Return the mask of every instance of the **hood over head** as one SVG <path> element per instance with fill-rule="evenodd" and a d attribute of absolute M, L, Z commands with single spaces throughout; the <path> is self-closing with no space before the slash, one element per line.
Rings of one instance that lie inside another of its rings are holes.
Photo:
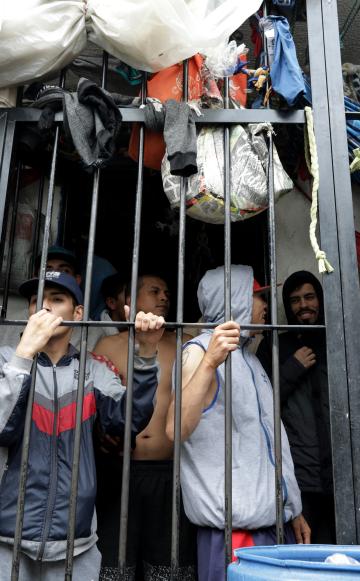
<path fill-rule="evenodd" d="M 324 314 L 323 291 L 321 284 L 317 278 L 310 271 L 297 271 L 288 277 L 284 283 L 282 292 L 283 298 L 283 302 L 286 315 L 289 324 L 299 324 L 292 312 L 290 304 L 290 294 L 296 289 L 307 283 L 311 284 L 314 288 L 319 301 L 319 314 L 317 324 L 324 324 Z"/>
<path fill-rule="evenodd" d="M 198 301 L 202 316 L 204 322 L 220 324 L 224 322 L 225 294 L 224 283 L 224 267 L 222 266 L 215 269 L 207 271 L 201 280 L 198 287 Z M 249 324 L 252 319 L 253 295 L 253 271 L 250 266 L 238 265 L 231 265 L 231 307 L 232 319 L 241 324 Z M 245 331 L 243 334 L 249 334 Z"/>

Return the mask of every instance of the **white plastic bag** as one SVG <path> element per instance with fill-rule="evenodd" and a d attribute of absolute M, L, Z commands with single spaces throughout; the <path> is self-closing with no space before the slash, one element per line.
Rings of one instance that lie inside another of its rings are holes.
<path fill-rule="evenodd" d="M 214 48 L 223 42 L 250 16 L 260 8 L 262 0 L 249 0 L 245 2 L 236 0 L 94 0 L 88 0 L 88 13 L 92 22 L 89 36 L 91 40 L 118 58 L 138 69 L 154 72 L 170 66 L 199 52 L 205 54 L 209 48 Z"/>
<path fill-rule="evenodd" d="M 237 0 L 6 0 L 0 0 L 0 88 L 19 84 L 41 78 L 62 68 L 80 54 L 86 45 L 88 38 L 117 58 L 138 69 L 154 72 L 170 66 L 199 52 L 206 54 L 207 49 L 213 48 L 226 41 L 229 35 L 260 7 L 262 0 L 249 0 L 245 2 Z"/>
<path fill-rule="evenodd" d="M 87 39 L 85 23 L 84 1 L 78 0 L 0 0 L 0 87 L 6 87 L 38 79 L 51 72 L 59 70 L 74 59 L 86 46 Z"/>

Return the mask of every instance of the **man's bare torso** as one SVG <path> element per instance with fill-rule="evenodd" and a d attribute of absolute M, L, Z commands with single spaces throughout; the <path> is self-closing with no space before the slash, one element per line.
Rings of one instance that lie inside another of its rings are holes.
<path fill-rule="evenodd" d="M 132 458 L 139 460 L 162 460 L 171 458 L 173 451 L 173 444 L 167 437 L 165 433 L 166 419 L 171 397 L 172 381 L 172 370 L 176 355 L 176 333 L 166 330 L 159 344 L 158 358 L 160 367 L 160 380 L 156 394 L 156 403 L 153 415 L 149 423 L 146 427 L 136 438 L 136 447 L 133 453 Z M 116 335 L 102 339 L 96 347 L 94 352 L 99 355 L 104 355 L 112 361 L 119 371 L 123 383 L 126 385 L 127 377 L 128 339 L 128 332 L 123 332 Z M 191 337 L 184 334 L 183 341 L 188 341 Z"/>

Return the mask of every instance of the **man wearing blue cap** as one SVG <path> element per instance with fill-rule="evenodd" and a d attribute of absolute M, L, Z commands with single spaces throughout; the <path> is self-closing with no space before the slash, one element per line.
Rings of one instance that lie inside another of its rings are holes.
<path fill-rule="evenodd" d="M 73 276 L 63 272 L 51 271 L 46 274 L 42 309 L 36 313 L 36 306 L 39 278 L 28 280 L 20 286 L 19 292 L 29 300 L 29 320 L 15 351 L 7 347 L 0 349 L 0 451 L 5 456 L 6 468 L 0 486 L 0 581 L 8 581 L 11 575 L 12 549 L 14 539 L 21 460 L 23 429 L 34 356 L 39 355 L 32 418 L 24 519 L 21 545 L 20 580 L 41 579 L 45 581 L 54 581 L 64 576 L 75 421 L 75 413 L 79 368 L 79 352 L 70 344 L 71 328 L 61 325 L 63 320 L 81 321 L 83 314 L 82 293 Z M 117 375 L 106 365 L 87 355 L 86 362 L 79 476 L 78 486 L 73 581 L 97 581 L 99 574 L 101 557 L 96 545 L 97 539 L 94 518 L 94 505 L 96 490 L 96 478 L 92 434 L 95 417 L 99 420 L 103 430 L 111 435 L 121 435 L 124 429 L 125 389 Z M 158 366 L 156 359 L 157 344 L 163 333 L 164 318 L 149 313 L 138 312 L 135 322 L 138 349 L 134 364 L 134 384 L 132 426 L 133 437 L 146 426 L 153 412 L 153 400 L 157 385 Z"/>

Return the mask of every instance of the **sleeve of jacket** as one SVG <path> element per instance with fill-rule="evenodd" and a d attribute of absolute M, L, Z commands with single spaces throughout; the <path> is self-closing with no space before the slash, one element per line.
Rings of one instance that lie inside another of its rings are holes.
<path fill-rule="evenodd" d="M 30 374 L 33 361 L 12 355 L 8 361 L 2 352 L 0 355 L 0 446 L 9 446 L 15 442 L 22 434 L 26 411 L 28 396 L 30 385 Z"/>
<path fill-rule="evenodd" d="M 301 385 L 301 380 L 308 370 L 291 354 L 286 360 L 280 363 L 280 389 L 281 403 L 285 403 L 293 391 Z M 271 348 L 268 340 L 265 337 L 260 344 L 256 354 L 265 370 L 271 382 L 272 382 L 272 363 Z"/>
<path fill-rule="evenodd" d="M 97 413 L 99 419 L 103 430 L 110 435 L 122 435 L 125 425 L 126 389 L 122 384 L 120 378 L 103 364 L 95 362 L 103 368 L 100 383 L 95 384 L 95 393 Z M 143 430 L 148 423 L 153 413 L 155 393 L 158 385 L 158 367 L 156 358 L 142 358 L 135 355 L 134 362 L 132 420 L 131 428 L 133 437 L 138 433 Z"/>

